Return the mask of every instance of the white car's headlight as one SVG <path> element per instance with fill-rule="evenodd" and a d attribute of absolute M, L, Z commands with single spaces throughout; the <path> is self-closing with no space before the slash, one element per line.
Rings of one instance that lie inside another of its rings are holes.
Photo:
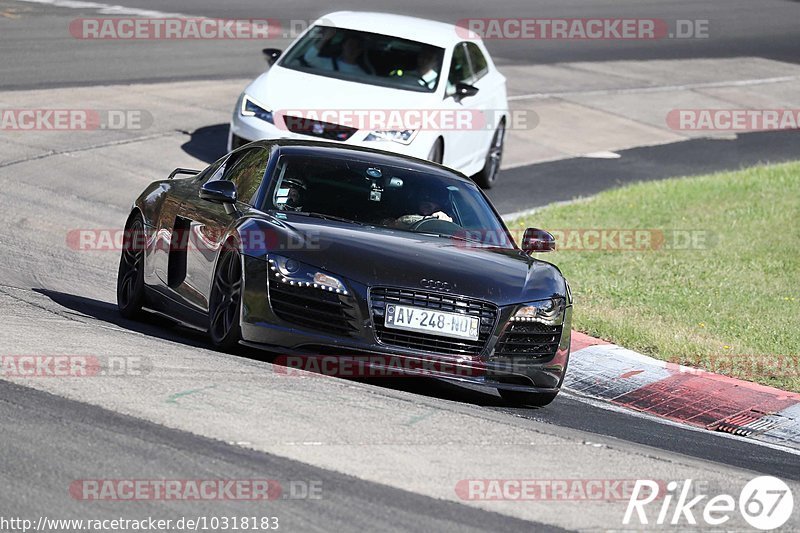
<path fill-rule="evenodd" d="M 366 136 L 364 140 L 367 141 L 389 141 L 396 142 L 407 145 L 411 143 L 417 134 L 417 130 L 412 130 L 408 129 L 406 130 L 381 130 L 373 131 Z"/>
<path fill-rule="evenodd" d="M 240 114 L 243 116 L 253 116 L 270 123 L 274 124 L 273 111 L 257 101 L 245 93 L 242 97 L 242 101 L 240 109 Z"/>
<path fill-rule="evenodd" d="M 511 319 L 511 321 L 518 322 L 536 322 L 548 325 L 561 325 L 564 319 L 565 301 L 562 297 L 549 299 L 527 303 L 519 308 Z"/>
<path fill-rule="evenodd" d="M 272 254 L 269 259 L 270 268 L 281 282 L 300 287 L 311 287 L 326 291 L 347 295 L 348 292 L 343 282 L 338 278 L 309 265 L 304 264 L 296 260 Z"/>

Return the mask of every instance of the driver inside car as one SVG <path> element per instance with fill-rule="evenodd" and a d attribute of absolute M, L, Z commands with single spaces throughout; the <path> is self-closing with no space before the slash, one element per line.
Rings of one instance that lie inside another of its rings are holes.
<path fill-rule="evenodd" d="M 439 74 L 436 69 L 438 62 L 438 57 L 434 50 L 430 48 L 425 48 L 417 54 L 415 70 L 405 71 L 399 67 L 392 70 L 389 75 L 395 77 L 407 78 L 414 81 L 419 85 L 431 90 L 436 86 Z"/>
<path fill-rule="evenodd" d="M 300 178 L 288 178 L 283 182 L 283 186 L 288 188 L 288 192 L 286 200 L 282 207 L 283 210 L 299 211 L 303 210 L 304 199 L 306 188 L 305 182 Z"/>
<path fill-rule="evenodd" d="M 417 198 L 415 213 L 404 215 L 396 219 L 396 223 L 403 226 L 411 226 L 419 222 L 424 219 L 437 219 L 449 222 L 453 222 L 452 217 L 445 212 L 448 202 L 446 193 L 435 194 L 429 191 L 426 191 Z"/>
<path fill-rule="evenodd" d="M 317 39 L 309 49 L 304 54 L 302 60 L 307 66 L 331 71 L 331 70 L 353 75 L 361 75 L 372 74 L 364 67 L 365 51 L 363 40 L 355 35 L 347 34 L 341 44 L 341 49 L 337 57 L 325 57 L 320 55 L 322 51 L 336 36 L 336 30 L 332 28 L 325 28 L 317 33 Z"/>

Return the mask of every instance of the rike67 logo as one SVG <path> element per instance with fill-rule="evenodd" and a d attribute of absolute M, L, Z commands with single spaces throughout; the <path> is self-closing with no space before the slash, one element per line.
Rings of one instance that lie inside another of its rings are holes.
<path fill-rule="evenodd" d="M 625 525 L 650 524 L 691 525 L 722 526 L 731 520 L 738 512 L 748 524 L 757 530 L 772 530 L 783 526 L 793 514 L 793 495 L 788 485 L 778 478 L 767 476 L 762 476 L 749 481 L 740 492 L 737 501 L 733 495 L 722 494 L 711 497 L 706 494 L 697 494 L 692 486 L 692 480 L 688 479 L 682 482 L 672 481 L 665 486 L 666 490 L 662 492 L 663 485 L 651 480 L 637 480 L 627 506 L 623 519 Z"/>

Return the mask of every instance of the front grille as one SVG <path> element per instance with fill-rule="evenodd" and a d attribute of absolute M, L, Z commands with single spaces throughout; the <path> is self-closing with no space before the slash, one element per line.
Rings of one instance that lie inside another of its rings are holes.
<path fill-rule="evenodd" d="M 354 306 L 347 302 L 345 296 L 311 287 L 301 287 L 278 280 L 274 272 L 270 272 L 269 284 L 269 296 L 272 309 L 276 316 L 288 322 L 323 332 L 341 335 L 349 335 L 358 330 L 354 325 L 357 317 Z"/>
<path fill-rule="evenodd" d="M 329 140 L 342 141 L 347 141 L 358 129 L 340 125 L 306 118 L 290 116 L 284 116 L 284 120 L 287 128 L 291 132 Z"/>
<path fill-rule="evenodd" d="M 495 357 L 530 358 L 542 359 L 551 357 L 556 354 L 562 333 L 562 326 L 552 326 L 534 322 L 510 322 L 497 343 L 494 354 Z"/>
<path fill-rule="evenodd" d="M 479 355 L 483 350 L 495 326 L 498 311 L 495 305 L 477 300 L 446 294 L 403 289 L 377 287 L 370 290 L 370 298 L 374 327 L 378 340 L 384 344 L 442 354 L 461 355 Z M 479 340 L 458 339 L 431 334 L 389 329 L 385 327 L 385 312 L 387 304 L 406 305 L 440 311 L 460 313 L 480 318 Z"/>

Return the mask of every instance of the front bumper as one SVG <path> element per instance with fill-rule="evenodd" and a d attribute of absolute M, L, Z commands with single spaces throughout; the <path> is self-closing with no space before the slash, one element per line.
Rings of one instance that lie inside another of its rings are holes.
<path fill-rule="evenodd" d="M 516 306 L 500 307 L 496 320 L 482 350 L 474 355 L 432 353 L 421 350 L 382 343 L 376 333 L 368 287 L 350 282 L 348 296 L 336 296 L 346 300 L 352 331 L 345 333 L 327 333 L 284 320 L 275 314 L 267 289 L 269 275 L 268 263 L 262 259 L 245 256 L 245 279 L 242 312 L 242 336 L 246 344 L 289 357 L 295 362 L 302 362 L 303 358 L 340 357 L 356 359 L 369 373 L 359 377 L 396 376 L 399 367 L 403 375 L 431 377 L 492 388 L 544 393 L 557 392 L 561 386 L 568 364 L 570 346 L 572 306 L 567 307 L 558 345 L 554 353 L 546 357 L 495 357 L 495 349 Z"/>
<path fill-rule="evenodd" d="M 235 148 L 234 136 L 247 142 L 260 140 L 279 139 L 320 140 L 320 138 L 310 135 L 297 134 L 255 117 L 243 117 L 236 111 L 231 120 L 228 137 L 228 152 Z M 436 132 L 431 131 L 419 131 L 415 138 L 408 145 L 390 141 L 363 141 L 370 132 L 363 130 L 358 130 L 347 141 L 330 141 L 349 146 L 356 146 L 377 149 L 426 160 L 437 138 Z"/>

